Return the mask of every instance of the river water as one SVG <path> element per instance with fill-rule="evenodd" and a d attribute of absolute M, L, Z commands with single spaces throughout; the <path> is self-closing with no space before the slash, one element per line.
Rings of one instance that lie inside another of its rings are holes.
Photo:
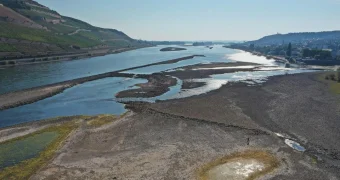
<path fill-rule="evenodd" d="M 0 94 L 13 91 L 64 81 L 82 77 L 89 76 L 112 71 L 143 65 L 154 63 L 196 54 L 203 54 L 208 56 L 201 61 L 205 62 L 221 61 L 226 60 L 222 57 L 226 54 L 232 54 L 238 51 L 221 47 L 210 50 L 210 49 L 203 47 L 187 47 L 188 50 L 184 51 L 164 52 L 158 51 L 164 46 L 157 46 L 159 47 L 154 47 L 138 49 L 133 51 L 129 51 L 117 54 L 113 54 L 104 56 L 72 61 L 66 61 L 49 63 L 23 66 L 19 66 L 12 68 L 0 69 Z"/>
<path fill-rule="evenodd" d="M 176 86 L 171 87 L 169 92 L 157 97 L 144 99 L 116 99 L 115 94 L 123 90 L 135 88 L 134 84 L 146 82 L 146 79 L 119 78 L 115 77 L 111 78 L 107 78 L 81 84 L 66 90 L 62 93 L 52 97 L 30 104 L 6 110 L 0 111 L 0 127 L 5 127 L 17 124 L 59 116 L 66 116 L 83 114 L 85 115 L 108 114 L 120 114 L 125 112 L 124 104 L 119 103 L 123 101 L 135 100 L 153 102 L 157 100 L 162 100 L 187 97 L 208 92 L 219 88 L 230 81 L 252 80 L 259 83 L 269 76 L 285 74 L 286 73 L 299 73 L 309 71 L 302 69 L 286 69 L 279 66 L 275 68 L 264 68 L 263 70 L 254 72 L 240 72 L 218 75 L 214 75 L 210 78 L 202 79 L 193 79 L 193 81 L 202 81 L 207 83 L 206 86 L 190 90 L 181 90 L 181 81 L 179 80 Z M 152 63 L 197 54 L 205 55 L 207 57 L 196 57 L 192 59 L 171 64 L 159 65 L 127 71 L 131 73 L 147 74 L 169 70 L 192 64 L 202 63 L 223 62 L 231 63 L 237 61 L 253 62 L 263 64 L 263 66 L 272 66 L 276 65 L 274 61 L 237 50 L 228 49 L 221 46 L 216 46 L 212 49 L 204 47 L 185 47 L 189 50 L 184 51 L 170 52 L 163 52 L 159 51 L 163 46 L 145 48 L 127 52 L 82 60 L 33 65 L 4 69 L 0 70 L 0 93 L 4 93 L 17 90 L 49 84 L 81 77 Z"/>

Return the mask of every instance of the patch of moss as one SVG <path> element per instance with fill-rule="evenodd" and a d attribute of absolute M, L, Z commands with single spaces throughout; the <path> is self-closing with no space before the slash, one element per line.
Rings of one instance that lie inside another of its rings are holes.
<path fill-rule="evenodd" d="M 252 174 L 246 179 L 251 180 L 252 180 L 271 172 L 277 168 L 278 166 L 279 168 L 280 162 L 277 160 L 278 159 L 268 152 L 264 151 L 250 151 L 249 149 L 249 151 L 233 153 L 233 154 L 226 156 L 211 162 L 202 167 L 198 172 L 199 178 L 201 180 L 208 180 L 207 176 L 209 171 L 210 170 L 215 167 L 229 162 L 233 162 L 244 159 L 254 159 L 262 163 L 263 163 L 264 167 L 261 171 L 257 171 Z"/>
<path fill-rule="evenodd" d="M 25 139 L 34 136 L 38 134 L 49 132 L 57 132 L 59 136 L 48 145 L 46 147 L 43 151 L 41 151 L 37 157 L 24 161 L 14 166 L 8 167 L 0 171 L 0 179 L 12 179 L 21 180 L 27 179 L 39 169 L 45 165 L 49 160 L 51 160 L 56 151 L 63 143 L 71 132 L 78 127 L 77 123 L 75 121 L 71 121 L 66 123 L 54 126 L 49 127 L 31 134 L 24 136 L 12 139 L 8 141 L 1 143 L 0 145 L 4 143 L 12 143 L 16 141 Z"/>
<path fill-rule="evenodd" d="M 88 126 L 93 127 L 99 127 L 113 122 L 121 118 L 125 117 L 128 113 L 130 111 L 128 111 L 124 113 L 119 116 L 108 114 L 106 114 L 94 116 L 93 117 L 88 119 L 87 124 Z"/>
<path fill-rule="evenodd" d="M 118 117 L 114 115 L 110 115 L 106 114 L 108 115 L 101 115 L 95 116 L 89 120 L 87 121 L 87 125 L 88 125 L 92 127 L 98 127 L 102 126 L 106 124 L 108 124 L 115 121 L 117 118 Z"/>
<path fill-rule="evenodd" d="M 331 92 L 336 94 L 340 94 L 340 82 L 333 80 L 330 79 L 330 75 L 335 75 L 335 79 L 339 79 L 340 77 L 337 76 L 339 76 L 337 72 L 327 72 L 320 74 L 317 78 L 318 81 L 323 82 L 328 84 Z"/>

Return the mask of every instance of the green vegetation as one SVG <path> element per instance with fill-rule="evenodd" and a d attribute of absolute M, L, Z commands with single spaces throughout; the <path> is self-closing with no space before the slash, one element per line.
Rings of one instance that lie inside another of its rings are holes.
<path fill-rule="evenodd" d="M 24 55 L 17 56 L 18 53 L 8 54 L 1 56 L 0 59 L 10 59 L 36 57 L 43 55 L 66 54 L 76 52 L 80 52 L 91 51 L 87 48 L 98 47 L 96 46 L 108 47 L 112 50 L 130 47 L 144 47 L 150 45 L 145 41 L 139 41 L 131 38 L 122 32 L 114 29 L 106 29 L 93 26 L 80 20 L 69 17 L 62 16 L 57 12 L 44 7 L 44 6 L 34 1 L 20 0 L 0 0 L 0 3 L 12 9 L 16 12 L 34 21 L 33 25 L 27 22 L 23 23 L 21 19 L 12 23 L 4 21 L 6 18 L 0 19 L 0 37 L 18 40 L 20 41 L 9 44 L 0 44 L 0 52 L 20 52 Z M 37 43 L 31 43 L 26 41 L 39 42 Z M 76 32 L 78 33 L 71 34 L 71 33 Z M 47 43 L 47 45 L 41 43 Z"/>
<path fill-rule="evenodd" d="M 49 28 L 47 29 L 54 31 L 52 32 L 61 33 L 68 34 L 73 32 L 77 30 L 77 28 L 72 27 L 61 24 L 56 24 L 48 23 L 44 21 L 35 21 L 38 23 L 43 26 Z"/>
<path fill-rule="evenodd" d="M 22 0 L 15 0 L 17 1 L 9 0 L 0 0 L 0 3 L 4 5 L 13 9 L 29 9 L 29 5 L 28 7 Z"/>
<path fill-rule="evenodd" d="M 310 50 L 312 49 L 304 49 L 303 52 L 303 57 L 309 57 L 317 59 L 324 60 L 331 59 L 332 57 L 331 51 L 320 50 L 314 49 Z"/>
<path fill-rule="evenodd" d="M 97 115 L 99 116 L 94 116 L 94 117 L 87 121 L 87 125 L 91 126 L 92 127 L 99 127 L 106 124 L 114 122 L 117 118 L 117 116 L 111 115 Z"/>
<path fill-rule="evenodd" d="M 318 78 L 319 81 L 324 82 L 328 84 L 331 92 L 336 94 L 340 94 L 340 71 L 339 69 L 335 72 L 330 72 L 322 73 Z"/>
<path fill-rule="evenodd" d="M 75 45 L 81 47 L 90 47 L 98 45 L 102 44 L 101 43 L 100 41 L 97 41 L 86 38 L 84 36 L 78 35 L 71 36 L 67 35 L 57 35 L 51 32 L 50 32 L 44 30 L 34 29 L 7 23 L 0 22 L 0 37 L 3 37 L 15 39 L 19 39 L 33 41 L 43 42 L 55 44 L 66 45 Z"/>
<path fill-rule="evenodd" d="M 65 20 L 67 21 L 64 24 L 71 26 L 75 26 L 74 27 L 82 29 L 95 30 L 95 29 L 96 28 L 91 25 L 82 21 L 69 17 L 62 16 L 64 17 L 61 17 Z"/>
<path fill-rule="evenodd" d="M 44 132 L 37 134 L 15 141 L 13 141 L 6 143 L 0 145 L 0 169 L 15 165 L 23 161 L 37 156 L 41 151 L 45 149 L 46 146 L 52 142 L 59 136 L 58 132 Z"/>
<path fill-rule="evenodd" d="M 287 48 L 287 56 L 290 57 L 291 57 L 292 53 L 292 45 L 290 42 Z"/>
<path fill-rule="evenodd" d="M 41 20 L 43 18 L 56 19 L 58 18 L 54 18 L 56 17 L 43 13 L 41 13 L 34 11 L 33 11 L 26 9 L 22 9 L 18 10 L 20 14 L 24 15 L 24 16 L 28 17 L 28 18 L 36 21 L 37 20 Z"/>
<path fill-rule="evenodd" d="M 25 146 L 20 148 L 24 149 L 23 153 L 27 156 L 27 151 L 35 148 L 40 149 L 43 147 L 40 143 L 47 145 L 43 149 L 37 156 L 24 161 L 14 166 L 7 167 L 0 172 L 0 179 L 10 179 L 23 180 L 27 179 L 40 168 L 48 162 L 53 156 L 55 152 L 60 146 L 68 136 L 78 125 L 74 122 L 70 122 L 61 125 L 53 126 L 31 134 L 22 137 L 16 138 L 0 144 L 0 147 L 6 146 L 0 150 L 1 153 L 9 150 L 9 149 L 5 147 L 15 148 L 19 148 L 14 146 Z M 55 137 L 57 133 L 58 137 Z M 49 137 L 43 137 L 47 135 Z"/>
<path fill-rule="evenodd" d="M 0 143 L 0 179 L 9 179 L 24 180 L 28 179 L 39 169 L 52 159 L 55 153 L 62 145 L 72 131 L 78 128 L 84 119 L 89 128 L 95 128 L 113 122 L 126 115 L 128 113 L 125 113 L 120 116 L 110 115 L 82 116 L 58 117 L 46 120 L 44 122 L 49 124 L 54 123 L 61 123 L 59 124 L 50 126 L 46 128 L 27 135 L 11 139 L 7 141 Z"/>
<path fill-rule="evenodd" d="M 13 45 L 8 44 L 4 43 L 0 43 L 0 52 L 13 52 L 17 50 Z"/>

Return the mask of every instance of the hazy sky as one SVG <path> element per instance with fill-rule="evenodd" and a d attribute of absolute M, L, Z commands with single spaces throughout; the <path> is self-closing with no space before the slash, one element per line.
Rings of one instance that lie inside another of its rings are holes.
<path fill-rule="evenodd" d="M 121 30 L 133 38 L 148 40 L 253 40 L 269 34 L 295 32 L 340 30 L 340 0 L 95 0 L 36 0 L 39 2 L 64 15 L 77 18 L 96 26 Z"/>

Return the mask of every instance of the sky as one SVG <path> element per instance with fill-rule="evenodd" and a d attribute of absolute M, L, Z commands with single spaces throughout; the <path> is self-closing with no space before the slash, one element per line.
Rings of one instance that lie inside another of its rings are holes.
<path fill-rule="evenodd" d="M 169 40 L 173 41 L 178 40 L 188 41 L 207 40 L 253 40 L 258 39 L 264 36 L 278 33 L 301 32 L 308 32 L 340 30 L 340 0 L 95 0 L 36 0 L 40 3 L 56 11 L 65 16 L 73 17 L 84 21 L 99 27 L 118 29 L 135 39 L 152 40 Z"/>

